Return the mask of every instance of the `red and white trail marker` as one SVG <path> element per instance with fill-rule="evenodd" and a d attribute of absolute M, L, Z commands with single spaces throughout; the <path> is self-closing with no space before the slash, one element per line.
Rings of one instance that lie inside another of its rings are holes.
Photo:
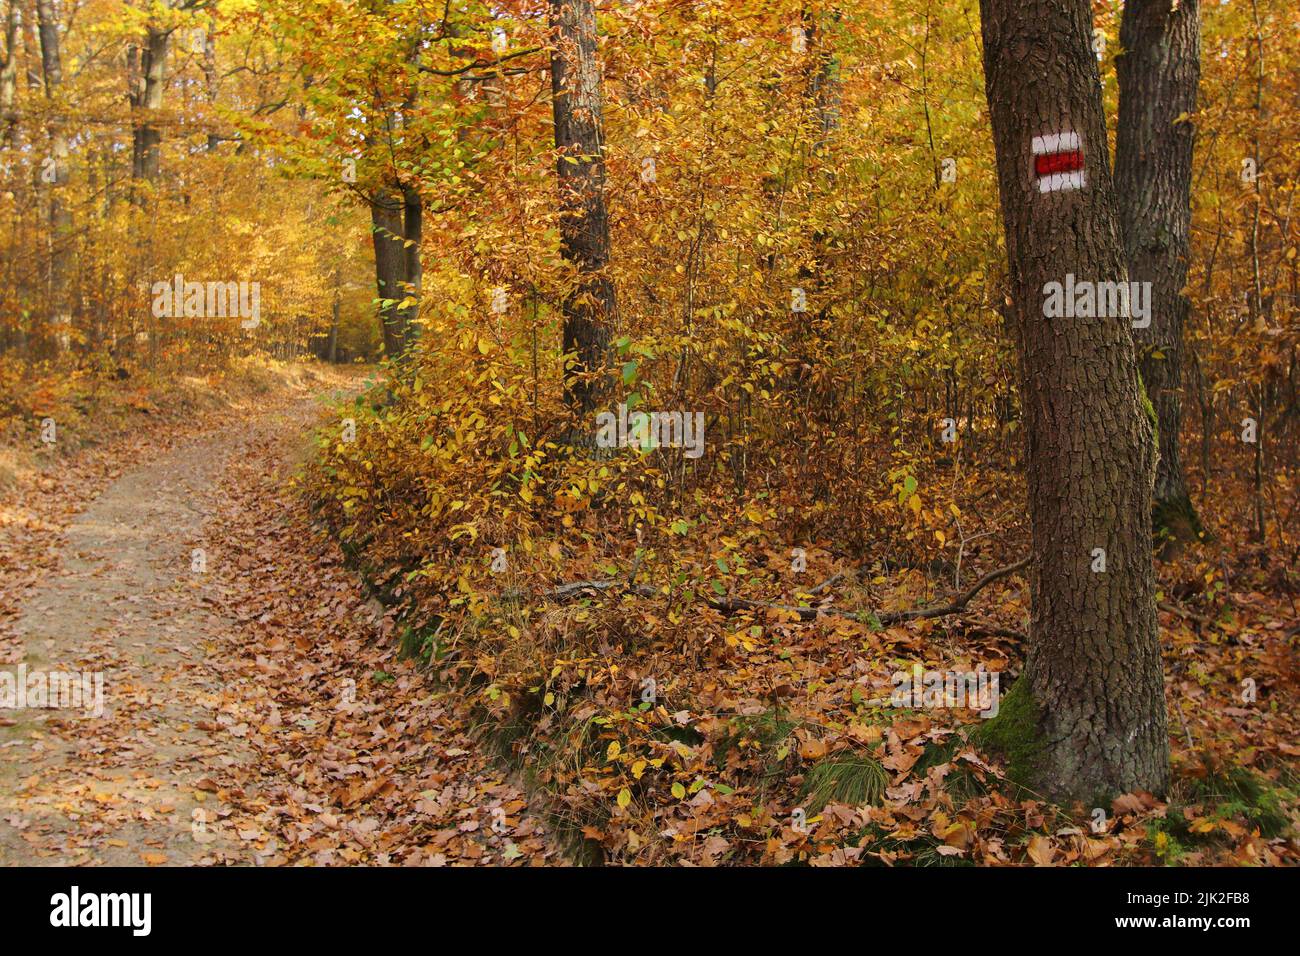
<path fill-rule="evenodd" d="M 1034 171 L 1040 193 L 1080 189 L 1086 184 L 1083 155 L 1080 138 L 1077 132 L 1063 132 L 1034 137 L 1032 141 L 1032 151 L 1034 158 Z"/>

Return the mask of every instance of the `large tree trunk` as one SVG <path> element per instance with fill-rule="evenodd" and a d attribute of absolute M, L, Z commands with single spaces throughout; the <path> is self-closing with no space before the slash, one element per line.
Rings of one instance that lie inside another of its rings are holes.
<path fill-rule="evenodd" d="M 578 272 L 578 283 L 563 302 L 563 349 L 575 357 L 565 374 L 565 395 L 570 407 L 581 416 L 595 407 L 603 391 L 611 324 L 615 311 L 615 290 L 606 272 L 610 251 L 609 223 L 606 207 L 601 74 L 597 56 L 597 31 L 593 0 L 550 0 L 550 24 L 554 34 L 551 68 L 555 144 L 559 153 L 556 166 L 560 197 L 562 255 Z"/>
<path fill-rule="evenodd" d="M 1199 69 L 1198 0 L 1128 0 L 1124 8 L 1119 37 L 1123 51 L 1118 59 L 1119 105 L 1115 186 L 1131 281 L 1151 282 L 1151 321 L 1149 327 L 1135 330 L 1143 383 L 1157 416 L 1160 455 L 1154 492 L 1156 520 L 1177 537 L 1195 536 L 1196 520 L 1187 492 L 1180 455 L 1183 331 L 1191 303 L 1182 295 L 1188 269 L 1191 183 L 1194 131 L 1189 115 L 1195 110 Z"/>
<path fill-rule="evenodd" d="M 407 257 L 404 245 L 405 230 L 403 223 L 404 200 L 400 194 L 390 191 L 382 191 L 371 197 L 372 234 L 378 297 L 381 301 L 379 312 L 385 352 L 391 360 L 399 358 L 406 349 L 408 334 L 406 321 L 409 311 L 399 306 L 407 293 Z"/>
<path fill-rule="evenodd" d="M 1073 274 L 1078 280 L 1124 282 L 1126 271 L 1112 188 L 1096 58 L 1090 47 L 1092 24 L 1088 0 L 981 0 L 986 87 L 995 144 L 1014 322 L 1020 340 L 1032 541 L 1033 612 L 1026 668 L 985 737 L 1011 754 L 1013 774 L 1044 795 L 1089 800 L 1138 788 L 1161 793 L 1168 783 L 1168 745 L 1161 659 L 1155 609 L 1149 502 L 1156 463 L 1151 423 L 1144 411 L 1129 318 L 1048 318 L 1044 286 Z M 1035 174 L 1051 175 L 1051 161 L 1035 170 L 1034 138 L 1062 132 L 1080 136 L 1085 182 L 1081 188 L 1044 191 Z"/>
<path fill-rule="evenodd" d="M 47 123 L 51 154 L 41 165 L 42 183 L 50 189 L 49 211 L 51 228 L 48 265 L 49 277 L 47 310 L 50 347 L 55 353 L 67 349 L 71 330 L 71 307 L 70 284 L 72 273 L 73 217 L 62 192 L 69 181 L 69 148 L 60 106 L 56 104 L 53 118 Z M 46 98 L 52 101 L 57 97 L 63 79 L 58 27 L 53 0 L 37 0 L 36 6 Z"/>

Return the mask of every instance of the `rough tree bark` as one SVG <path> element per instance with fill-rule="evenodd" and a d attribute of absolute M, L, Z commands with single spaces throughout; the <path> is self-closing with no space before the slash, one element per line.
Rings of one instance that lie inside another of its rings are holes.
<path fill-rule="evenodd" d="M 580 416 L 594 409 L 604 389 L 604 375 L 615 308 L 615 289 L 605 270 L 610 256 L 609 224 L 605 200 L 605 169 L 603 155 L 602 79 L 597 54 L 597 29 L 593 0 L 549 0 L 550 22 L 555 44 L 551 58 L 554 134 L 558 156 L 556 166 L 561 212 L 561 252 L 577 271 L 578 283 L 563 302 L 563 350 L 576 356 L 565 373 L 565 396 L 570 407 Z"/>
<path fill-rule="evenodd" d="M 1047 796 L 1088 800 L 1137 789 L 1162 792 L 1168 783 L 1168 746 L 1162 670 L 1155 606 L 1149 503 L 1156 463 L 1152 424 L 1144 409 L 1129 318 L 1047 318 L 1044 286 L 1072 274 L 1079 280 L 1123 282 L 1126 270 L 1110 174 L 1097 62 L 1090 46 L 1092 24 L 1089 0 L 981 0 L 986 92 L 991 115 L 1008 260 L 1012 318 L 1020 341 L 1022 396 L 1027 425 L 1029 505 L 1031 518 L 1033 613 L 1025 670 L 982 737 L 1010 755 L 1012 775 Z M 1086 185 L 1072 190 L 1042 191 L 1035 175 L 1051 172 L 1051 163 L 1036 171 L 1033 138 L 1061 132 L 1079 134 Z"/>
<path fill-rule="evenodd" d="M 1200 67 L 1199 0 L 1128 0 L 1124 7 L 1120 32 L 1122 51 L 1117 60 L 1119 107 L 1115 170 L 1115 186 L 1131 281 L 1151 282 L 1151 321 L 1149 327 L 1135 330 L 1142 379 L 1158 420 L 1159 459 L 1154 494 L 1155 522 L 1178 538 L 1194 537 L 1199 526 L 1187 491 L 1180 454 L 1183 331 L 1191 304 L 1182 294 L 1188 267 L 1194 125 L 1187 117 L 1195 110 Z"/>

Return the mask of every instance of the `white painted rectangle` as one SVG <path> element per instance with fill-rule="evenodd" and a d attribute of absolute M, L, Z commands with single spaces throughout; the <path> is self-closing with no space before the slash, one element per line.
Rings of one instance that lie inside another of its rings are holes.
<path fill-rule="evenodd" d="M 1038 180 L 1040 193 L 1047 193 L 1057 191 L 1065 191 L 1083 188 L 1086 182 L 1084 171 L 1079 170 L 1066 173 L 1057 173 L 1042 177 Z"/>
<path fill-rule="evenodd" d="M 1065 132 L 1034 137 L 1031 145 L 1033 154 L 1068 152 L 1080 149 L 1080 138 L 1076 131 Z"/>

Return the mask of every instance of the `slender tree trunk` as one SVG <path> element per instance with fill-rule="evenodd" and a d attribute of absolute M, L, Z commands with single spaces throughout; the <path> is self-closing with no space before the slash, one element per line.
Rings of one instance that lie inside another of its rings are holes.
<path fill-rule="evenodd" d="M 204 76 L 208 105 L 213 108 L 208 117 L 209 124 L 215 122 L 216 116 L 215 108 L 218 98 L 220 86 L 216 60 L 215 23 L 210 19 L 204 31 L 202 61 L 202 69 Z M 209 153 L 215 152 L 221 141 L 220 135 L 210 126 L 207 136 L 207 144 L 206 148 Z"/>
<path fill-rule="evenodd" d="M 380 316 L 385 351 L 391 361 L 400 360 L 406 353 L 415 337 L 422 283 L 421 249 L 423 226 L 423 202 L 416 183 L 399 181 L 395 173 L 371 193 L 372 227 L 377 287 L 381 301 Z M 375 115 L 382 120 L 376 133 L 382 133 L 386 147 L 390 152 L 414 148 L 403 128 L 415 110 L 418 99 L 419 42 L 412 42 L 406 59 L 411 70 L 399 108 L 391 108 L 378 96 L 372 104 Z M 394 0 L 382 0 L 380 6 L 391 6 Z M 374 135 L 367 135 L 368 144 L 375 144 Z"/>
<path fill-rule="evenodd" d="M 1011 314 L 1020 342 L 1032 543 L 1033 616 L 1025 669 L 984 738 L 1010 755 L 1012 773 L 1039 792 L 1055 797 L 1089 800 L 1136 789 L 1163 792 L 1168 782 L 1168 746 L 1162 668 L 1156 618 L 1149 504 L 1156 464 L 1151 422 L 1144 411 L 1129 318 L 1050 318 L 1044 304 L 1047 283 L 1065 282 L 1067 273 L 1094 283 L 1127 279 L 1110 173 L 1097 63 L 1091 48 L 1092 22 L 1088 0 L 981 0 L 985 77 L 995 145 L 1012 303 Z M 1034 139 L 1059 133 L 1079 135 L 1085 179 L 1082 188 L 1047 191 L 1056 161 L 1036 165 Z"/>
<path fill-rule="evenodd" d="M 42 68 L 39 42 L 36 33 L 36 23 L 35 0 L 27 0 L 21 25 L 26 55 L 26 66 L 25 75 L 28 89 L 33 92 L 38 92 L 42 85 L 41 72 Z"/>
<path fill-rule="evenodd" d="M 1200 67 L 1198 0 L 1128 0 L 1124 7 L 1119 39 L 1123 50 L 1118 59 L 1119 105 L 1115 184 L 1130 280 L 1151 283 L 1150 327 L 1135 329 L 1144 388 L 1156 412 L 1160 455 L 1154 493 L 1156 522 L 1178 538 L 1194 537 L 1199 527 L 1187 490 L 1180 452 L 1182 389 L 1183 331 L 1191 305 L 1183 293 L 1189 258 L 1190 206 L 1194 129 L 1190 116 L 1195 111 Z"/>
<path fill-rule="evenodd" d="M 819 135 L 814 148 L 814 153 L 819 154 L 826 148 L 827 142 L 839 127 L 842 92 L 840 59 L 825 37 L 825 23 L 816 23 L 806 9 L 804 19 L 806 32 L 817 53 L 817 68 L 812 85 L 813 99 L 815 104 L 819 129 Z M 842 16 L 840 10 L 834 10 L 822 19 L 837 24 Z M 833 181 L 833 172 L 829 176 Z"/>
<path fill-rule="evenodd" d="M 7 179 L 10 175 L 12 159 L 10 152 L 16 146 L 17 118 L 16 107 L 18 48 L 20 38 L 21 0 L 9 0 L 5 13 L 3 27 L 3 46 L 0 50 L 0 177 Z M 11 332 L 8 327 L 0 327 L 0 354 L 12 346 L 17 346 L 25 353 L 25 341 L 21 318 L 16 318 Z M 6 254 L 4 273 L 6 281 L 15 283 L 14 268 L 16 249 L 11 247 Z M 11 228 L 17 228 L 16 219 L 11 219 Z"/>
<path fill-rule="evenodd" d="M 334 283 L 331 324 L 329 333 L 327 359 L 330 364 L 337 364 L 338 340 L 340 328 L 341 306 L 341 268 L 336 266 L 334 277 Z"/>
<path fill-rule="evenodd" d="M 50 240 L 49 253 L 49 278 L 47 310 L 50 348 L 59 353 L 67 348 L 71 329 L 70 281 L 72 274 L 72 248 L 73 218 L 63 193 L 69 179 L 69 151 L 60 104 L 54 103 L 54 115 L 47 125 L 51 154 L 40 163 L 42 184 L 49 189 Z M 46 99 L 52 102 L 57 99 L 63 79 L 58 26 L 53 0 L 37 0 L 36 6 Z"/>
<path fill-rule="evenodd" d="M 602 79 L 597 54 L 597 29 L 593 0 L 548 0 L 555 47 L 551 59 L 554 135 L 558 156 L 556 166 L 561 208 L 561 252 L 577 273 L 577 284 L 563 302 L 563 350 L 575 357 L 565 372 L 565 394 L 570 408 L 581 417 L 594 408 L 603 392 L 611 325 L 615 312 L 615 290 L 606 272 L 610 253 L 609 225 L 605 199 L 605 169 L 603 157 Z"/>

